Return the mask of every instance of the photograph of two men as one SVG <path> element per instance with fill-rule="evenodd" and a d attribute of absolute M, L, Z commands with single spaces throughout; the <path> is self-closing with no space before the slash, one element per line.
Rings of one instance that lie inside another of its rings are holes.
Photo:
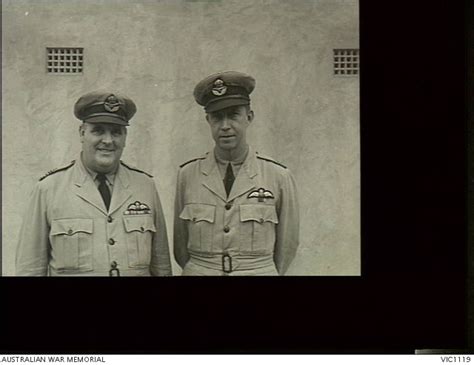
<path fill-rule="evenodd" d="M 357 276 L 361 275 L 360 220 L 359 31 L 358 1 L 95 1 L 24 0 L 2 2 L 3 62 L 2 169 L 3 186 L 2 276 Z"/>

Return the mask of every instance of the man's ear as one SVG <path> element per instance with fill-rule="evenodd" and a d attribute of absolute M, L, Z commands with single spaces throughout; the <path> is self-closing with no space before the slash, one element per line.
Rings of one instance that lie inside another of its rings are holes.
<path fill-rule="evenodd" d="M 254 118 L 254 114 L 253 110 L 249 110 L 247 114 L 247 117 L 250 124 L 252 122 Z"/>
<path fill-rule="evenodd" d="M 80 142 L 83 143 L 83 139 L 85 131 L 84 123 L 79 126 L 79 130 Z"/>
<path fill-rule="evenodd" d="M 205 116 L 206 118 L 206 120 L 209 124 L 209 115 L 207 112 Z"/>

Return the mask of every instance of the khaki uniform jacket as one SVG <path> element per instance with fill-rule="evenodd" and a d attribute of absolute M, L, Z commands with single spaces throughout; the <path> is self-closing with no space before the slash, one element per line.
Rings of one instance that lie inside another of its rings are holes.
<path fill-rule="evenodd" d="M 221 256 L 225 254 L 238 258 L 240 256 L 255 257 L 257 264 L 252 267 L 258 270 L 258 257 L 272 256 L 279 274 L 283 275 L 294 258 L 299 242 L 299 216 L 297 196 L 294 178 L 288 169 L 271 159 L 259 155 L 250 148 L 248 155 L 240 169 L 228 197 L 213 153 L 209 153 L 205 156 L 182 165 L 178 173 L 174 223 L 174 251 L 177 262 L 184 268 L 193 255 L 201 257 Z M 259 197 L 258 189 L 265 197 Z M 196 262 L 191 262 L 194 268 Z"/>
<path fill-rule="evenodd" d="M 22 276 L 51 276 L 102 276 L 117 275 L 117 270 L 109 272 L 116 265 L 120 276 L 171 276 L 171 267 L 166 227 L 161 205 L 153 179 L 142 172 L 129 167 L 121 163 L 116 174 L 109 212 L 107 210 L 96 185 L 80 159 L 68 168 L 61 169 L 41 180 L 34 189 L 22 225 L 16 259 L 16 274 Z M 130 213 L 139 210 L 139 215 Z"/>

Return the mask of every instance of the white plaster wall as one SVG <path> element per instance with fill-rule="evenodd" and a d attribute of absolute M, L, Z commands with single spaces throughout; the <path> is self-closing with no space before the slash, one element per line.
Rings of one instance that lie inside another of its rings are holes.
<path fill-rule="evenodd" d="M 252 75 L 258 80 L 251 100 L 256 117 L 249 130 L 249 141 L 259 152 L 273 157 L 289 167 L 298 182 L 301 214 L 301 240 L 299 252 L 289 271 L 289 275 L 360 275 L 360 222 L 359 77 L 335 77 L 332 73 L 332 49 L 337 48 L 358 48 L 358 4 L 356 0 L 322 0 L 145 1 L 105 0 L 99 1 L 3 0 L 2 105 L 2 253 L 3 275 L 13 275 L 16 243 L 28 195 L 39 177 L 52 168 L 59 167 L 76 158 L 80 148 L 77 130 L 80 122 L 73 117 L 73 104 L 82 94 L 97 89 L 109 88 L 121 91 L 135 100 L 139 110 L 131 123 L 123 160 L 154 174 L 165 213 L 171 243 L 175 180 L 179 164 L 212 149 L 212 142 L 202 108 L 195 103 L 192 94 L 195 84 L 209 74 L 224 70 L 238 70 Z M 84 47 L 84 74 L 62 76 L 46 74 L 45 47 Z M 174 263 L 174 272 L 180 274 L 178 266 Z"/>

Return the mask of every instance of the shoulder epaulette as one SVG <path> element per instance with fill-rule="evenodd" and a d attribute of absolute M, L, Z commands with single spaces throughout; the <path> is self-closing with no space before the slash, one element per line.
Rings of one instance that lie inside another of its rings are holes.
<path fill-rule="evenodd" d="M 179 166 L 181 168 L 192 162 L 205 159 L 206 158 L 208 153 L 207 152 L 205 156 L 203 156 L 196 158 L 190 160 L 184 163 Z"/>
<path fill-rule="evenodd" d="M 151 178 L 153 178 L 154 177 L 150 174 L 142 170 L 138 169 L 134 167 L 132 167 L 126 164 L 122 161 L 119 162 L 122 164 L 122 165 L 130 170 L 142 173 L 150 177 Z"/>
<path fill-rule="evenodd" d="M 263 157 L 257 154 L 257 158 L 263 160 L 271 162 L 284 168 L 286 169 L 288 168 L 284 165 L 272 159 L 265 157 Z"/>
<path fill-rule="evenodd" d="M 54 169 L 49 171 L 43 176 L 38 180 L 41 181 L 47 177 L 56 173 L 60 171 L 63 171 L 68 169 L 74 165 L 75 164 L 75 160 L 73 160 L 69 165 L 62 167 Z"/>

